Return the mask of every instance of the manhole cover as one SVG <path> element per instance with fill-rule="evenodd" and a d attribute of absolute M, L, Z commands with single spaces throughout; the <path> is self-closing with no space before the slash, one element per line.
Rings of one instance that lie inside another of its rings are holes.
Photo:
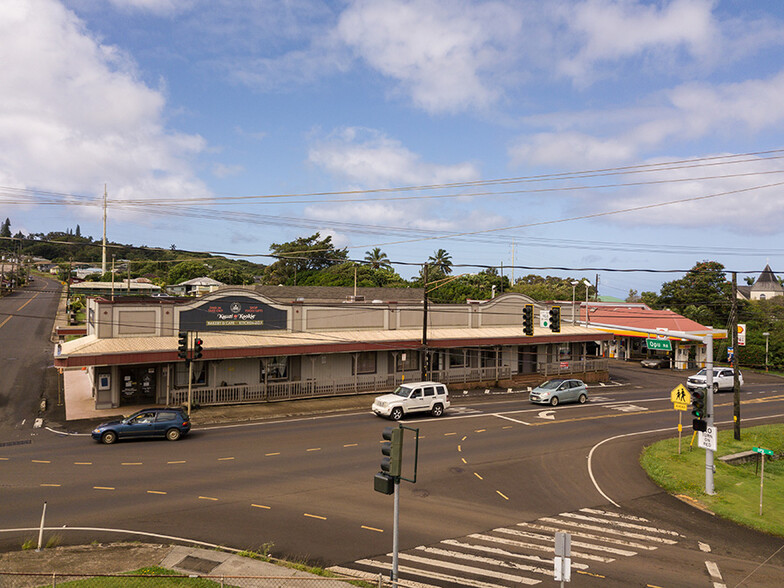
<path fill-rule="evenodd" d="M 176 565 L 180 568 L 204 574 L 208 574 L 218 566 L 222 562 L 191 556 L 187 556 Z"/>

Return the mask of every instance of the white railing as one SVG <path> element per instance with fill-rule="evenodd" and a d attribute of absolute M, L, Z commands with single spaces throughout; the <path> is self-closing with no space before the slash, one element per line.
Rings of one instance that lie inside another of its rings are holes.
<path fill-rule="evenodd" d="M 608 371 L 608 359 L 604 358 L 594 358 L 592 359 L 566 360 L 565 361 L 548 363 L 542 362 L 538 363 L 537 368 L 537 372 L 545 376 L 564 375 L 593 372 Z"/>

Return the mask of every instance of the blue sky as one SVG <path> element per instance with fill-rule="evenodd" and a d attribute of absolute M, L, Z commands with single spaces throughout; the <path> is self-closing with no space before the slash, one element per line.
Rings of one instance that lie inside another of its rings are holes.
<path fill-rule="evenodd" d="M 80 226 L 82 234 L 100 237 L 103 184 L 109 195 L 108 238 L 122 243 L 253 255 L 269 253 L 270 245 L 318 232 L 328 234 L 356 260 L 377 245 L 395 262 L 419 263 L 443 247 L 457 265 L 510 266 L 604 268 L 566 271 L 514 269 L 515 277 L 530 273 L 600 278 L 600 293 L 624 298 L 630 289 L 653 290 L 679 274 L 608 271 L 612 269 L 687 269 L 703 259 L 717 260 L 734 271 L 783 270 L 784 184 L 784 4 L 778 1 L 710 0 L 635 1 L 301 0 L 3 0 L 0 30 L 0 216 L 11 218 L 13 232 L 47 232 Z M 415 270 L 400 265 L 399 272 L 409 278 Z"/>

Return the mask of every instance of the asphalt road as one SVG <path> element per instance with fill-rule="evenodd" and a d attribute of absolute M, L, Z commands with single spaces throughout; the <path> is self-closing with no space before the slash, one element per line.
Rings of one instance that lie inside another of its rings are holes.
<path fill-rule="evenodd" d="M 50 337 L 62 286 L 54 280 L 37 278 L 34 282 L 5 297 L 0 297 L 0 392 L 0 432 L 3 440 L 21 435 L 26 436 L 31 422 L 37 414 L 41 397 L 45 387 L 56 381 L 52 360 L 52 345 Z"/>
<path fill-rule="evenodd" d="M 612 519 L 643 527 L 634 534 L 673 540 L 630 549 L 634 556 L 593 559 L 579 573 L 580 585 L 710 586 L 703 543 L 725 577 L 738 582 L 782 546 L 782 540 L 742 529 L 701 512 L 661 492 L 640 470 L 636 460 L 642 445 L 673 434 L 678 418 L 669 401 L 670 380 L 682 381 L 682 374 L 651 374 L 654 383 L 592 389 L 592 401 L 582 406 L 534 407 L 518 396 L 457 406 L 441 419 L 408 419 L 404 424 L 420 430 L 418 483 L 401 485 L 401 550 L 408 555 L 407 567 L 425 565 L 416 558 L 450 559 L 453 549 L 443 549 L 443 539 L 465 544 L 466 537 L 500 529 L 519 531 L 518 523 L 550 528 L 565 514 L 585 527 L 574 530 L 593 535 L 603 534 Z M 81 436 L 60 437 L 39 430 L 30 444 L 0 447 L 3 503 L 15 507 L 3 515 L 5 529 L 36 526 L 45 500 L 47 504 L 47 527 L 98 527 L 148 531 L 255 550 L 270 542 L 273 554 L 367 571 L 374 567 L 356 561 L 387 561 L 392 539 L 392 498 L 372 491 L 372 475 L 379 470 L 381 431 L 389 423 L 365 413 L 200 429 L 181 442 L 145 441 L 103 446 Z M 743 418 L 750 424 L 758 417 L 779 422 L 784 419 L 784 394 L 776 383 L 748 384 L 744 390 Z M 754 586 L 778 586 L 784 570 L 781 552 L 754 574 Z M 717 421 L 731 421 L 731 395 L 719 395 Z M 469 578 L 475 573 L 449 561 L 452 576 L 442 571 L 435 576 Z M 515 585 L 514 574 L 501 574 L 494 585 Z M 19 544 L 19 535 L 1 534 L 0 541 Z M 88 541 L 101 535 L 100 531 L 75 536 Z M 433 585 L 458 585 L 442 578 L 428 581 Z M 534 529 L 523 532 L 552 536 L 552 532 Z M 600 516 L 580 509 L 599 510 Z"/>

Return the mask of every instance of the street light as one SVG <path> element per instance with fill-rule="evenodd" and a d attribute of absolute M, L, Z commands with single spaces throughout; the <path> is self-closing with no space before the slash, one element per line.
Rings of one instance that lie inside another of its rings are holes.
<path fill-rule="evenodd" d="M 768 350 L 769 336 L 769 332 L 764 332 L 763 335 L 764 336 L 766 340 L 765 353 L 765 365 L 766 373 L 768 370 Z"/>
<path fill-rule="evenodd" d="M 586 326 L 589 322 L 588 298 L 589 289 L 591 285 L 591 283 L 586 279 L 582 279 L 583 283 L 586 287 L 585 296 L 586 320 Z"/>
<path fill-rule="evenodd" d="M 575 297 L 576 293 L 576 287 L 579 283 L 579 281 L 571 281 L 571 284 L 573 288 L 572 310 L 573 326 L 576 325 L 576 301 Z"/>

